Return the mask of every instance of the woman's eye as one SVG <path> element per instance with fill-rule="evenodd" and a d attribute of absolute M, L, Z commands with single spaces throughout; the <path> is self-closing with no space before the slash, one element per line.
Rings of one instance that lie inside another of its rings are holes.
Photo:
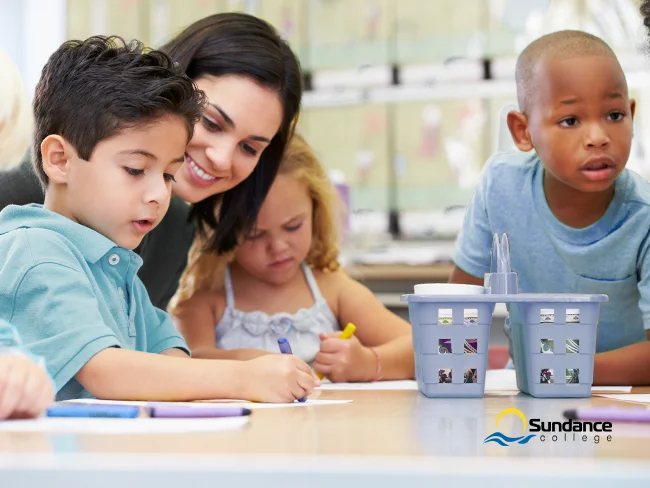
<path fill-rule="evenodd" d="M 204 116 L 202 119 L 205 126 L 211 131 L 221 131 L 221 127 L 219 125 L 208 118 Z"/>
<path fill-rule="evenodd" d="M 257 150 L 256 150 L 251 146 L 247 144 L 242 144 L 241 146 L 243 150 L 252 156 L 256 156 L 257 154 Z"/>

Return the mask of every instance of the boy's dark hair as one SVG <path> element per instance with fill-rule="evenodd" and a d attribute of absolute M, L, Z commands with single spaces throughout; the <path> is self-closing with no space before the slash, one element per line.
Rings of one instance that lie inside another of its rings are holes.
<path fill-rule="evenodd" d="M 535 94 L 539 92 L 538 75 L 541 66 L 550 61 L 555 61 L 569 58 L 585 56 L 604 56 L 618 59 L 607 43 L 598 37 L 583 31 L 571 30 L 563 30 L 544 35 L 531 43 L 523 50 L 517 60 L 515 76 L 517 87 L 517 96 L 520 111 L 528 115 L 532 100 Z"/>
<path fill-rule="evenodd" d="M 33 163 L 42 185 L 46 189 L 49 179 L 43 169 L 43 162 L 40 147 L 42 142 L 48 135 L 57 134 L 64 138 L 74 146 L 82 159 L 89 160 L 94 149 L 99 142 L 117 134 L 123 129 L 142 126 L 166 115 L 177 115 L 186 121 L 189 141 L 193 133 L 194 125 L 201 116 L 206 97 L 173 61 L 163 52 L 146 49 L 140 41 L 134 40 L 127 44 L 122 38 L 115 36 L 96 36 L 83 41 L 74 40 L 65 42 L 51 55 L 43 69 L 35 93 L 34 104 L 35 126 L 33 146 Z"/>
<path fill-rule="evenodd" d="M 283 107 L 283 119 L 278 132 L 263 152 L 252 174 L 237 186 L 221 194 L 211 196 L 193 205 L 191 215 L 199 225 L 199 231 L 212 230 L 207 245 L 209 250 L 221 253 L 234 249 L 240 237 L 252 229 L 261 206 L 274 180 L 287 144 L 293 133 L 302 98 L 302 77 L 298 60 L 288 44 L 269 23 L 254 16 L 242 13 L 219 13 L 207 17 L 192 24 L 162 48 L 194 79 L 204 76 L 217 76 L 232 75 L 246 77 L 278 93 Z"/>

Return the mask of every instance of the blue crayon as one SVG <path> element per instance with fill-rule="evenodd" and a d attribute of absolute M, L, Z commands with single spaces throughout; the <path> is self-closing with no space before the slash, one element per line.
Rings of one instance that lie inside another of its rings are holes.
<path fill-rule="evenodd" d="M 55 404 L 46 410 L 46 417 L 63 417 L 86 418 L 135 418 L 139 416 L 141 412 L 141 408 L 137 406 L 111 405 L 79 404 L 73 405 Z"/>
<path fill-rule="evenodd" d="M 278 338 L 277 342 L 280 350 L 282 354 L 293 354 L 292 351 L 291 347 L 287 339 L 285 338 Z M 297 400 L 300 402 L 304 402 L 308 399 L 304 398 L 301 398 Z"/>

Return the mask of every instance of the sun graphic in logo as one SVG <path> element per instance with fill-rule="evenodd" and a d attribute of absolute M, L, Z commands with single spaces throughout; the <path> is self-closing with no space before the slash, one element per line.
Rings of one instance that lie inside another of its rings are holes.
<path fill-rule="evenodd" d="M 494 442 L 504 447 L 509 446 L 514 443 L 521 444 L 527 444 L 532 438 L 536 436 L 535 434 L 523 435 L 516 437 L 508 437 L 498 430 L 491 434 L 485 438 L 484 443 Z M 498 428 L 500 420 L 507 415 L 514 415 L 520 418 L 522 422 L 522 434 L 526 434 L 527 418 L 519 409 L 513 408 L 508 408 L 501 411 L 496 418 L 496 427 Z"/>

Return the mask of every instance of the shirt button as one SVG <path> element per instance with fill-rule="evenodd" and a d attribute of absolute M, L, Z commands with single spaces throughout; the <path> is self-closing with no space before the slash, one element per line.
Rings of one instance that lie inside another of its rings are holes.
<path fill-rule="evenodd" d="M 115 254 L 112 254 L 109 258 L 108 260 L 109 264 L 113 265 L 117 265 L 120 261 L 120 259 L 119 255 Z"/>
<path fill-rule="evenodd" d="M 118 290 L 119 290 L 119 294 L 123 299 L 125 296 L 125 294 L 123 288 L 120 287 Z"/>

